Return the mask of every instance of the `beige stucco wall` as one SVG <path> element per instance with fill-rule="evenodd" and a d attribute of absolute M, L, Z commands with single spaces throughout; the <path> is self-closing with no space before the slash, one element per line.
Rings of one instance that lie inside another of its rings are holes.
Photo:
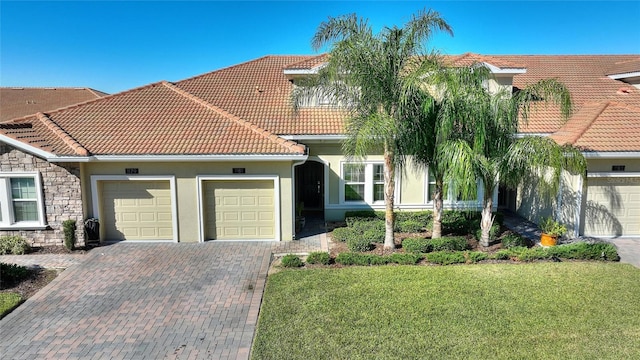
<path fill-rule="evenodd" d="M 293 235 L 292 165 L 290 161 L 275 162 L 271 161 L 263 161 L 261 162 L 140 162 L 111 162 L 89 163 L 83 164 L 81 171 L 83 190 L 85 194 L 84 211 L 88 216 L 94 216 L 91 192 L 91 175 L 125 175 L 125 168 L 136 168 L 140 171 L 136 176 L 165 175 L 175 176 L 178 220 L 178 242 L 198 242 L 200 230 L 197 185 L 196 176 L 217 175 L 236 176 L 267 175 L 271 176 L 275 175 L 279 176 L 280 186 L 280 198 L 281 240 L 291 240 Z M 246 168 L 246 174 L 232 174 L 232 168 Z"/>
<path fill-rule="evenodd" d="M 625 165 L 625 172 L 636 172 L 640 171 L 640 159 L 588 159 L 588 172 L 612 172 L 612 165 Z"/>

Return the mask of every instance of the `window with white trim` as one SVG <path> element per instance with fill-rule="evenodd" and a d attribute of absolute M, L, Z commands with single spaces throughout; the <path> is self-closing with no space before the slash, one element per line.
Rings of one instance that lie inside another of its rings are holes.
<path fill-rule="evenodd" d="M 363 202 L 371 204 L 384 202 L 384 163 L 342 163 L 343 197 L 344 202 Z"/>
<path fill-rule="evenodd" d="M 39 227 L 45 225 L 42 194 L 39 173 L 0 173 L 0 227 Z"/>
<path fill-rule="evenodd" d="M 459 202 L 463 201 L 459 193 L 454 187 L 449 184 L 444 184 L 443 189 L 443 201 L 450 202 Z M 427 169 L 426 184 L 426 191 L 427 197 L 426 201 L 431 203 L 434 199 L 434 195 L 436 186 L 436 182 L 435 178 L 432 174 L 432 172 Z M 482 188 L 482 182 L 479 178 L 476 182 L 477 184 L 476 195 L 476 199 L 469 199 L 464 201 L 477 201 L 479 198 L 480 192 Z"/>

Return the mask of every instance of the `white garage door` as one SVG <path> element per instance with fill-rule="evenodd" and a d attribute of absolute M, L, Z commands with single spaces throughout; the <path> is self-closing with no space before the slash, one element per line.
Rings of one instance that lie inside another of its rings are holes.
<path fill-rule="evenodd" d="M 588 179 L 587 198 L 585 213 L 585 235 L 596 236 L 640 236 L 640 178 L 636 177 L 613 177 L 611 178 L 592 178 Z"/>
<path fill-rule="evenodd" d="M 239 240 L 244 239 L 253 240 L 257 239 L 266 240 L 275 240 L 276 228 L 274 182 L 270 180 L 206 180 L 204 184 L 204 221 L 205 239 Z"/>
<path fill-rule="evenodd" d="M 105 240 L 173 240 L 173 226 L 170 181 L 137 181 L 102 181 L 102 209 L 100 222 L 104 230 Z"/>

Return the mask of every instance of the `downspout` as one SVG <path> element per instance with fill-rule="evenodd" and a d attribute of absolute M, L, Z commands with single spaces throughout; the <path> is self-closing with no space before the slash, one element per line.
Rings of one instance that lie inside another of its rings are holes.
<path fill-rule="evenodd" d="M 578 186 L 576 199 L 575 226 L 574 231 L 574 235 L 577 239 L 579 237 L 581 224 L 582 203 L 582 199 L 584 182 L 583 176 L 579 176 L 578 182 Z"/>

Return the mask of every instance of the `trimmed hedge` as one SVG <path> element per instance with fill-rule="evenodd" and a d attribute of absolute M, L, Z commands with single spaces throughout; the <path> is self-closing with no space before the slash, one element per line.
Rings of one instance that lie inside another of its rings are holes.
<path fill-rule="evenodd" d="M 326 252 L 311 252 L 307 257 L 306 262 L 309 264 L 316 264 L 329 265 L 331 261 L 331 259 L 330 255 Z"/>
<path fill-rule="evenodd" d="M 429 224 L 420 222 L 415 220 L 406 220 L 402 221 L 395 221 L 395 231 L 405 233 L 415 233 L 420 232 L 424 229 L 429 226 Z"/>
<path fill-rule="evenodd" d="M 501 250 L 491 255 L 492 259 L 504 260 L 509 259 L 517 261 L 545 260 L 555 258 L 585 260 L 620 261 L 620 258 L 614 245 L 606 243 L 596 243 L 592 244 L 584 242 L 577 242 L 572 244 L 560 245 L 548 248 L 538 247 L 528 248 L 519 246 Z"/>
<path fill-rule="evenodd" d="M 349 239 L 355 237 L 359 237 L 360 235 L 352 228 L 347 227 L 343 227 L 341 228 L 335 228 L 332 232 L 332 237 L 334 241 L 342 242 L 346 242 Z"/>
<path fill-rule="evenodd" d="M 454 252 L 450 251 L 439 251 L 435 252 L 427 253 L 426 257 L 427 261 L 438 264 L 445 265 L 460 263 L 465 263 L 466 261 L 463 252 L 458 251 Z"/>
<path fill-rule="evenodd" d="M 281 260 L 281 263 L 283 267 L 285 267 L 289 268 L 296 267 L 295 268 L 303 266 L 304 264 L 302 261 L 299 256 L 292 254 L 287 254 L 289 255 L 285 255 Z"/>
<path fill-rule="evenodd" d="M 65 247 L 69 250 L 74 250 L 76 241 L 76 237 L 75 233 L 76 227 L 76 221 L 71 219 L 63 221 L 64 243 Z"/>
<path fill-rule="evenodd" d="M 416 237 L 412 237 L 406 238 L 402 241 L 402 248 L 408 253 L 427 253 L 432 251 L 432 246 L 429 239 Z"/>
<path fill-rule="evenodd" d="M 389 264 L 391 263 L 405 265 L 412 265 L 418 263 L 422 258 L 422 256 L 415 254 L 404 254 L 396 253 L 385 256 L 374 254 L 360 254 L 362 253 L 344 252 L 346 253 L 341 253 L 336 257 L 335 262 L 342 265 L 358 265 L 362 266 L 379 265 Z"/>
<path fill-rule="evenodd" d="M 31 276 L 32 271 L 27 267 L 14 264 L 0 263 L 0 283 L 11 284 L 19 282 Z"/>
<path fill-rule="evenodd" d="M 429 241 L 433 252 L 442 251 L 461 251 L 469 249 L 469 245 L 465 237 L 441 237 L 443 238 L 431 239 Z"/>
<path fill-rule="evenodd" d="M 520 235 L 515 233 L 511 233 L 509 234 L 504 236 L 501 240 L 501 241 L 503 248 L 523 247 L 527 247 L 528 243 L 526 239 Z"/>
<path fill-rule="evenodd" d="M 374 247 L 371 240 L 364 236 L 359 236 L 357 237 L 349 238 L 346 242 L 348 249 L 353 252 L 364 252 L 372 250 Z"/>
<path fill-rule="evenodd" d="M 9 254 L 21 255 L 27 252 L 30 248 L 30 247 L 26 240 L 20 236 L 2 236 L 0 239 L 0 255 Z"/>

